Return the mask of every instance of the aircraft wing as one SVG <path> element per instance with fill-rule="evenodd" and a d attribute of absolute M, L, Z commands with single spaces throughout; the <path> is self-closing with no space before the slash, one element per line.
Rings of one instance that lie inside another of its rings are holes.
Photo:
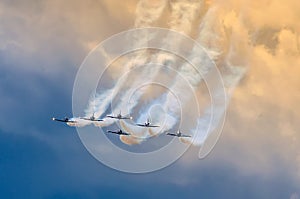
<path fill-rule="evenodd" d="M 109 133 L 117 134 L 118 132 L 113 131 L 109 130 L 106 132 Z"/>
<path fill-rule="evenodd" d="M 67 123 L 76 123 L 76 121 L 69 120 L 65 120 L 54 118 L 51 119 L 54 121 L 55 121 Z"/>
<path fill-rule="evenodd" d="M 145 127 L 147 126 L 144 124 L 136 124 L 136 126 Z"/>
<path fill-rule="evenodd" d="M 95 119 L 93 120 L 89 118 L 79 118 L 81 119 L 91 121 L 104 121 L 101 119 Z"/>
<path fill-rule="evenodd" d="M 179 136 L 177 134 L 171 133 L 167 133 L 166 135 L 175 136 Z"/>
<path fill-rule="evenodd" d="M 102 119 L 94 119 L 96 120 L 92 120 L 95 121 L 105 121 Z"/>
<path fill-rule="evenodd" d="M 192 137 L 189 135 L 182 135 L 179 137 Z"/>
<path fill-rule="evenodd" d="M 156 125 L 150 125 L 140 124 L 136 124 L 137 126 L 144 127 L 160 127 Z"/>
<path fill-rule="evenodd" d="M 148 127 L 159 127 L 161 126 L 155 125 L 148 125 Z"/>
<path fill-rule="evenodd" d="M 81 118 L 79 119 L 87 120 L 91 121 L 91 119 L 87 118 Z"/>
<path fill-rule="evenodd" d="M 53 121 L 63 122 L 67 122 L 66 121 L 54 118 L 52 118 Z"/>
<path fill-rule="evenodd" d="M 132 119 L 132 117 L 122 117 L 119 119 Z"/>
<path fill-rule="evenodd" d="M 126 117 L 120 116 L 122 117 L 118 116 L 108 115 L 106 117 L 110 118 L 119 119 L 119 120 L 122 119 L 132 119 L 132 117 Z"/>

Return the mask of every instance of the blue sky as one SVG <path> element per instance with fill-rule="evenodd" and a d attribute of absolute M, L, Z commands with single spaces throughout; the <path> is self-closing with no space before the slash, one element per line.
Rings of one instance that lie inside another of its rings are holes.
<path fill-rule="evenodd" d="M 108 168 L 92 157 L 84 147 L 75 129 L 62 124 L 51 121 L 52 116 L 72 116 L 72 89 L 77 70 L 90 49 L 109 36 L 132 27 L 134 15 L 131 9 L 135 7 L 136 1 L 131 0 L 126 3 L 114 1 L 64 1 L 5 1 L 0 1 L 0 198 L 131 198 L 135 197 L 150 198 L 247 198 L 298 199 L 300 194 L 299 149 L 298 141 L 300 137 L 296 132 L 299 128 L 299 105 L 295 103 L 299 98 L 299 93 L 288 92 L 279 100 L 271 100 L 273 93 L 278 94 L 273 85 L 284 85 L 280 90 L 291 87 L 288 91 L 300 89 L 296 75 L 299 70 L 291 68 L 287 72 L 284 67 L 280 71 L 284 79 L 270 68 L 258 69 L 255 65 L 268 65 L 272 59 L 283 64 L 288 58 L 299 64 L 299 54 L 286 53 L 273 57 L 267 48 L 259 46 L 253 51 L 253 55 L 262 55 L 263 59 L 250 59 L 253 67 L 232 98 L 223 134 L 214 151 L 204 160 L 197 160 L 198 147 L 193 148 L 171 166 L 155 172 L 144 174 L 127 174 Z M 285 42 L 296 33 L 293 31 L 287 32 L 276 33 L 281 43 L 276 46 L 284 52 L 291 50 Z M 270 78 L 270 85 L 263 83 L 267 73 Z M 261 94 L 259 87 L 266 92 Z M 287 21 L 288 26 L 293 26 Z"/>

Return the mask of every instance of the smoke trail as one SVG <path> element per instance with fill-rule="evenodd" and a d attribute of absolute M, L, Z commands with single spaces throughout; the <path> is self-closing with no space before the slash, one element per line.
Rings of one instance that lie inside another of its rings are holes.
<path fill-rule="evenodd" d="M 142 143 L 142 141 L 145 141 L 142 139 L 137 137 L 122 135 L 120 136 L 120 140 L 124 143 L 128 145 L 134 145 Z"/>
<path fill-rule="evenodd" d="M 159 103 L 163 108 L 163 112 L 157 112 L 154 118 L 158 121 L 165 121 L 161 128 L 153 129 L 141 128 L 126 122 L 120 120 L 120 127 L 132 135 L 128 136 L 120 136 L 120 140 L 127 144 L 138 144 L 153 136 L 157 136 L 161 133 L 172 129 L 178 124 L 180 111 L 193 99 L 194 91 L 198 89 L 203 83 L 203 77 L 209 75 L 214 65 L 207 56 L 206 52 L 199 50 L 199 46 L 194 46 L 191 50 L 189 58 L 197 68 L 188 63 L 184 63 L 177 68 L 178 73 L 174 79 L 169 81 L 170 87 L 169 92 L 159 93 L 157 99 L 150 103 L 139 115 L 138 121 L 145 121 L 152 106 Z M 85 113 L 88 115 L 92 109 L 97 117 L 104 114 L 112 100 L 116 100 L 116 104 L 113 107 L 112 113 L 117 112 L 120 110 L 131 113 L 138 104 L 142 96 L 146 96 L 150 89 L 143 89 L 135 90 L 138 86 L 152 82 L 157 78 L 162 78 L 160 73 L 163 66 L 173 66 L 177 61 L 175 55 L 170 55 L 164 52 L 160 52 L 152 55 L 151 60 L 149 60 L 149 56 L 150 52 L 143 51 L 125 59 L 126 63 L 121 71 L 126 72 L 130 69 L 134 69 L 133 72 L 129 73 L 118 81 L 113 87 L 100 94 L 97 94 L 94 100 L 90 100 L 89 106 Z M 197 41 L 206 48 L 209 55 L 215 61 L 224 79 L 225 87 L 229 97 L 236 85 L 243 76 L 245 72 L 245 67 L 246 63 L 241 63 L 237 52 L 239 52 L 242 41 L 234 42 L 239 35 L 235 35 L 234 32 L 243 32 L 243 27 L 235 17 L 232 24 L 221 20 L 226 15 L 220 7 L 214 6 L 208 10 L 200 24 L 199 29 L 199 34 Z M 188 35 L 191 31 L 192 25 L 203 2 L 190 0 L 188 1 L 170 1 L 171 13 L 169 28 Z M 135 23 L 135 27 L 145 27 L 149 26 L 160 17 L 167 1 L 158 1 L 153 3 L 148 0 L 141 0 L 138 4 L 136 12 L 138 16 Z M 211 119 L 211 112 L 212 106 L 207 106 L 202 116 L 197 118 L 191 128 L 184 133 L 192 134 L 195 138 L 194 144 L 202 144 L 210 132 L 205 132 Z M 179 48 L 181 41 L 170 34 L 163 39 L 163 45 L 175 51 Z M 210 127 L 211 132 L 217 127 L 227 107 L 217 107 L 217 114 L 215 115 Z M 135 41 L 137 45 L 146 42 L 153 35 L 149 35 L 145 31 L 145 35 L 141 38 L 138 34 Z M 105 126 L 113 124 L 114 120 L 106 120 L 102 123 L 93 123 L 97 126 Z M 190 143 L 193 139 L 185 138 L 179 139 L 185 143 Z M 156 63 L 159 67 L 149 67 L 152 63 Z M 130 103 L 126 104 L 131 96 L 133 96 Z M 148 67 L 141 66 L 148 63 Z M 190 89 L 192 92 L 185 92 Z M 147 12 L 143 12 L 146 8 Z"/>
<path fill-rule="evenodd" d="M 226 52 L 226 44 L 228 44 L 224 38 L 226 38 L 224 29 L 215 27 L 223 27 L 218 19 L 216 22 L 218 10 L 216 7 L 210 9 L 204 19 L 204 23 L 201 24 L 199 37 L 197 41 L 204 45 L 209 50 L 208 52 L 212 58 L 220 63 L 222 53 Z M 197 63 L 196 66 L 202 66 L 198 69 L 200 73 L 188 64 L 184 64 L 179 71 L 175 81 L 170 90 L 172 90 L 180 95 L 180 93 L 185 93 L 185 95 L 181 96 L 180 102 L 185 105 L 193 95 L 186 92 L 186 88 L 180 80 L 181 76 L 183 76 L 193 88 L 198 89 L 197 88 L 203 79 L 203 75 L 206 75 L 214 65 L 200 64 L 199 62 L 192 62 Z M 236 85 L 244 74 L 246 69 L 233 66 L 229 63 L 232 58 L 232 44 L 225 60 L 226 64 L 225 67 L 220 67 L 223 78 L 224 78 L 225 86 L 229 96 Z M 197 135 L 196 129 L 192 130 L 192 134 L 196 136 L 194 144 L 201 144 L 205 139 L 208 132 L 204 132 L 207 128 L 210 120 L 211 112 L 210 114 L 211 107 L 208 107 L 203 116 L 199 117 L 197 121 L 197 125 L 199 133 Z M 161 97 L 161 102 L 165 108 L 169 111 L 171 115 L 178 115 L 180 111 L 178 106 L 174 106 L 174 99 L 171 92 L 168 92 L 165 97 Z M 215 129 L 227 108 L 217 107 L 217 114 L 213 117 L 215 118 L 210 127 L 211 131 Z M 205 55 L 201 56 L 194 48 L 190 56 L 194 59 L 198 56 L 205 57 Z M 182 138 L 181 141 L 187 143 L 191 142 L 191 139 L 187 138 Z M 166 131 L 174 127 L 170 124 L 169 129 L 165 129 Z M 206 41 L 214 41 L 209 43 Z"/>
<path fill-rule="evenodd" d="M 243 56 L 241 56 L 241 50 L 242 52 L 241 46 L 249 50 L 248 44 L 235 38 L 228 42 L 230 45 L 226 57 L 222 59 L 218 56 L 218 67 L 221 73 L 227 95 L 226 103 L 224 107 L 215 106 L 216 112 L 214 112 L 213 119 L 208 127 L 209 122 L 211 119 L 211 111 L 212 105 L 206 108 L 204 115 L 198 118 L 197 123 L 197 128 L 191 131 L 195 137 L 192 144 L 198 145 L 202 145 L 207 138 L 210 132 L 215 131 L 220 124 L 220 122 L 227 109 L 230 99 L 234 89 L 238 83 L 244 75 L 247 69 L 247 64 L 245 61 L 245 54 L 243 51 Z M 191 139 L 184 139 L 183 142 L 191 142 Z M 231 37 L 237 37 L 233 33 Z M 232 32 L 244 32 L 242 31 L 236 31 L 236 30 Z M 238 42 L 238 49 L 237 47 L 235 42 Z M 237 27 L 231 27 L 234 29 Z M 240 24 L 239 22 L 235 24 Z"/>
<path fill-rule="evenodd" d="M 179 68 L 178 73 L 171 85 L 170 91 L 176 92 L 176 96 L 181 96 L 181 103 L 184 104 L 188 102 L 192 95 L 192 93 L 187 94 L 183 95 L 180 93 L 185 93 L 188 86 L 184 85 L 182 79 L 186 80 L 186 83 L 190 85 L 196 89 L 203 79 L 203 76 L 207 74 L 211 69 L 214 65 L 210 64 L 210 62 L 207 58 L 206 54 L 203 50 L 199 52 L 199 47 L 195 46 L 192 50 L 190 58 L 196 66 L 202 66 L 196 69 L 188 63 L 183 64 L 182 68 Z M 213 26 L 212 21 L 216 18 L 217 8 L 211 8 L 204 17 L 203 21 L 200 26 L 199 35 L 197 39 L 198 42 L 207 41 L 215 41 L 214 49 L 211 47 L 210 54 L 215 56 L 221 54 L 222 50 L 219 44 L 217 44 L 218 38 L 222 37 L 218 35 L 219 31 L 217 33 L 211 32 Z M 180 111 L 176 105 L 176 101 L 174 101 L 173 92 L 169 92 L 166 94 L 161 96 L 159 100 L 163 107 L 165 107 L 166 111 L 171 112 L 171 115 L 178 115 Z M 171 129 L 176 123 L 173 122 L 163 130 L 167 131 Z M 146 115 L 150 107 L 145 112 Z"/>
<path fill-rule="evenodd" d="M 136 11 L 136 19 L 134 25 L 137 28 L 149 27 L 160 17 L 165 6 L 167 1 L 165 0 L 154 1 L 148 0 L 140 0 L 137 6 Z M 126 77 L 118 81 L 116 85 L 102 93 L 95 96 L 95 98 L 91 100 L 89 104 L 87 109 L 86 114 L 92 114 L 90 111 L 92 106 L 94 108 L 95 116 L 99 117 L 103 115 L 110 103 L 116 96 L 121 87 L 125 85 L 127 79 Z M 128 71 L 133 67 L 137 65 L 143 65 L 147 60 L 145 58 L 144 51 L 134 56 L 133 58 L 129 57 L 124 67 L 120 68 L 124 73 Z M 145 32 L 146 35 L 140 36 L 142 35 L 137 35 L 134 44 L 139 46 L 143 43 L 147 42 L 149 35 Z"/>
<path fill-rule="evenodd" d="M 135 27 L 140 28 L 146 27 L 150 27 L 161 15 L 164 8 L 166 4 L 166 0 L 163 0 L 155 2 L 148 0 L 141 0 L 138 4 L 136 10 L 136 16 Z M 104 113 L 107 107 L 112 100 L 117 94 L 125 84 L 128 80 L 128 78 L 122 78 L 114 87 L 109 90 L 108 89 L 108 93 L 104 93 L 97 97 L 97 101 L 101 103 L 101 107 L 97 107 L 98 113 L 100 110 L 102 114 Z M 145 60 L 145 56 L 144 52 L 142 52 L 135 56 L 133 60 L 129 60 L 127 64 L 125 66 L 123 70 L 125 72 L 129 71 L 129 69 L 137 65 L 142 65 L 147 61 L 147 57 Z M 146 31 L 143 35 L 137 35 L 136 42 L 139 47 L 140 43 L 144 43 L 148 41 L 148 36 Z M 120 109 L 118 108 L 118 110 L 122 110 Z"/>
<path fill-rule="evenodd" d="M 162 12 L 166 5 L 167 1 L 168 0 L 155 0 L 157 1 L 149 0 L 140 0 L 137 5 L 136 11 L 136 15 L 137 17 L 135 21 L 135 27 L 138 28 L 151 27 L 149 26 L 153 25 L 153 22 L 157 21 L 160 16 L 161 16 Z"/>
<path fill-rule="evenodd" d="M 178 2 L 174 1 L 172 5 L 172 11 L 173 17 L 170 18 L 174 19 L 170 22 L 172 28 L 187 34 L 190 31 L 192 20 L 195 16 L 195 12 L 200 8 L 200 2 L 189 4 L 189 2 Z M 177 100 L 174 100 L 173 94 L 169 91 L 166 95 L 162 95 L 160 102 L 165 108 L 165 112 L 172 112 L 166 116 L 168 122 L 165 124 L 163 129 L 157 130 L 151 130 L 151 134 L 147 136 L 155 135 L 159 135 L 159 133 L 167 131 L 171 129 L 177 124 L 178 118 L 176 115 L 179 114 L 180 109 L 176 106 Z M 194 69 L 188 66 L 190 64 L 185 64 L 181 69 L 181 73 L 183 73 L 184 79 L 188 79 L 194 85 L 192 86 L 197 86 L 202 79 L 200 74 Z M 196 65 L 205 66 L 200 69 L 202 75 L 208 72 L 210 67 L 214 67 L 213 66 L 205 64 L 205 55 L 200 55 L 194 47 L 191 56 L 193 60 L 202 62 Z M 175 62 L 175 57 L 164 52 L 160 52 L 156 58 L 160 64 L 161 63 L 171 65 Z M 176 78 L 175 83 L 170 90 L 174 91 L 176 96 L 179 96 L 186 91 L 185 87 L 181 84 L 178 78 Z M 151 68 L 151 71 L 145 70 L 145 75 L 137 84 L 145 83 L 145 78 L 151 74 L 153 75 L 152 78 L 157 76 L 160 68 L 158 67 L 155 69 Z M 140 97 L 144 94 L 141 90 L 139 93 L 135 95 L 134 103 L 131 103 L 129 110 L 136 106 Z M 174 42 L 170 42 L 166 41 L 166 45 L 173 44 L 172 49 L 176 49 L 180 43 L 179 41 Z M 181 101 L 187 102 L 190 98 L 189 96 L 183 95 Z M 145 116 L 152 104 L 150 104 L 144 114 L 141 115 L 139 119 Z M 199 35 L 202 35 L 202 32 L 207 31 L 208 28 L 202 28 Z M 185 13 L 189 13 L 184 19 L 188 20 L 182 20 Z M 158 115 L 159 121 L 161 121 L 161 115 Z M 132 92 L 128 92 L 128 96 L 131 96 Z M 169 37 L 165 40 L 173 39 Z M 205 34 L 205 38 L 209 35 Z M 213 15 L 210 13 L 209 17 Z M 178 23 L 179 20 L 182 23 Z M 173 38 L 175 40 L 179 38 Z"/>
<path fill-rule="evenodd" d="M 175 30 L 183 34 L 189 34 L 191 31 L 192 27 L 191 25 L 195 19 L 200 13 L 200 9 L 203 4 L 203 2 L 198 0 L 189 0 L 185 1 L 177 0 L 173 0 L 170 2 L 171 8 L 171 13 L 172 11 L 171 19 L 169 23 L 171 29 Z"/>
<path fill-rule="evenodd" d="M 173 29 L 175 29 L 181 32 L 186 34 L 190 31 L 191 23 L 187 23 L 189 21 L 194 17 L 195 17 L 196 11 L 199 11 L 200 7 L 203 3 L 199 1 L 196 7 L 195 4 L 191 4 L 191 6 L 186 6 L 189 5 L 185 2 L 174 2 L 173 5 L 174 11 L 172 11 L 178 14 L 174 14 L 173 21 L 169 22 L 174 26 Z M 212 30 L 210 23 L 215 17 L 216 9 L 210 9 L 203 20 L 202 21 L 200 26 L 199 35 L 202 35 L 198 38 L 198 42 L 210 40 L 208 41 L 214 41 L 217 39 L 216 36 L 211 33 L 211 28 Z M 157 58 L 158 62 L 161 63 L 168 63 L 168 65 L 172 65 L 173 62 L 174 64 L 174 57 L 170 55 L 163 52 L 160 52 L 160 53 Z M 182 14 L 180 11 L 184 10 L 187 11 L 183 8 L 188 8 L 186 7 L 191 8 L 192 12 L 184 12 L 186 13 L 190 13 L 186 18 L 190 20 L 183 20 L 186 22 L 185 23 L 179 24 L 175 22 L 179 19 L 183 19 L 181 18 Z M 197 59 L 204 57 L 205 59 L 205 55 L 201 56 L 198 52 L 195 52 L 195 47 L 192 51 L 191 55 L 192 59 Z M 192 67 L 191 69 L 187 69 L 187 64 L 180 69 L 183 70 L 194 70 L 190 73 L 197 74 L 199 73 L 194 69 Z M 200 68 L 201 72 L 201 74 L 203 74 L 207 73 L 209 69 L 205 68 Z M 220 54 L 219 50 L 215 50 L 210 54 L 215 56 Z M 176 77 L 169 85 L 173 85 L 173 82 L 177 82 L 179 81 Z M 188 77 L 194 77 L 194 75 L 192 76 L 188 76 L 184 77 L 187 79 L 191 79 Z M 178 45 L 179 42 L 172 42 Z M 196 77 L 198 78 L 195 78 L 197 83 L 197 79 L 201 77 Z M 173 25 L 176 23 L 177 27 Z M 203 64 L 204 67 L 207 64 Z M 151 103 L 148 108 L 149 109 L 151 105 Z M 143 111 L 146 112 L 145 115 L 148 111 Z M 143 115 L 140 117 L 144 117 Z M 156 73 L 158 72 L 157 70 Z"/>
<path fill-rule="evenodd" d="M 227 109 L 233 91 L 239 82 L 240 80 L 244 75 L 246 71 L 246 68 L 242 67 L 228 65 L 226 68 L 228 69 L 226 73 L 222 73 L 224 84 L 227 94 L 227 98 L 226 102 L 225 107 L 219 107 L 217 106 L 213 107 L 217 110 L 213 115 L 214 117 L 210 124 L 209 129 L 208 127 L 209 121 L 210 123 L 211 115 L 212 114 L 210 111 L 212 107 L 212 105 L 208 107 L 205 111 L 204 115 L 198 118 L 197 123 L 197 128 L 191 131 L 192 133 L 195 137 L 193 141 L 193 144 L 198 145 L 202 145 L 208 136 L 210 132 L 214 131 L 220 124 L 220 122 Z M 183 141 L 192 141 L 188 139 L 187 139 Z"/>
<path fill-rule="evenodd" d="M 214 118 L 211 122 L 209 128 L 209 132 L 205 132 L 208 130 L 208 125 L 211 118 L 211 114 L 210 110 L 212 107 L 212 105 L 208 107 L 205 111 L 203 116 L 199 117 L 197 123 L 197 127 L 191 132 L 196 136 L 194 140 L 193 144 L 200 145 L 206 140 L 210 132 L 214 131 L 218 126 L 226 110 L 232 94 L 234 89 L 237 85 L 246 72 L 247 68 L 247 52 L 245 52 L 245 49 L 249 49 L 251 48 L 248 43 L 244 40 L 239 38 L 248 38 L 248 34 L 243 26 L 238 20 L 235 14 L 233 18 L 231 15 L 231 20 L 232 24 L 230 27 L 232 33 L 230 38 L 226 38 L 230 41 L 226 42 L 226 43 L 230 44 L 226 53 L 226 56 L 223 56 L 223 60 L 219 58 L 218 63 L 218 67 L 221 73 L 227 95 L 227 98 L 225 107 L 213 107 L 217 109 L 215 113 Z M 184 142 L 189 142 L 189 139 L 185 139 Z M 220 43 L 215 46 L 222 46 Z"/>
<path fill-rule="evenodd" d="M 92 122 L 91 122 L 77 118 L 69 118 L 71 119 L 69 120 L 73 122 L 68 122 L 66 124 L 73 127 L 81 127 L 92 124 Z"/>
<path fill-rule="evenodd" d="M 186 93 L 181 98 L 181 103 L 184 104 L 188 103 L 193 95 L 193 93 L 189 92 L 185 92 L 186 88 L 180 80 L 182 76 L 195 91 L 203 81 L 204 76 L 208 75 L 214 66 L 207 58 L 207 52 L 209 57 L 217 61 L 225 48 L 224 43 L 224 30 L 215 27 L 222 27 L 218 18 L 218 7 L 213 7 L 208 10 L 206 15 L 204 16 L 203 21 L 200 25 L 199 29 L 199 35 L 197 39 L 201 46 L 205 47 L 206 51 L 197 52 L 198 48 L 194 48 L 191 54 L 191 60 L 193 60 L 194 66 L 199 68 L 195 68 L 187 63 L 182 66 L 178 72 L 175 83 L 170 89 L 179 93 Z M 164 106 L 170 106 L 173 102 L 173 98 L 169 92 L 163 102 Z M 171 114 L 178 114 L 181 110 L 172 108 L 171 110 Z M 182 138 L 181 141 L 186 142 L 192 139 L 186 138 Z M 204 121 L 209 121 L 206 115 L 204 113 Z M 210 106 L 207 110 L 211 110 Z M 191 133 L 194 135 L 196 133 Z"/>
<path fill-rule="evenodd" d="M 197 15 L 199 10 L 202 3 L 201 1 L 190 0 L 188 1 L 170 1 L 171 7 L 171 19 L 169 24 L 171 29 L 187 34 L 189 34 L 191 30 L 193 21 L 194 21 Z M 118 104 L 116 105 L 115 110 L 119 110 L 127 105 L 129 112 L 136 106 L 139 100 L 144 93 L 147 93 L 147 91 L 136 91 L 135 96 L 132 100 L 130 104 L 125 104 L 134 91 L 135 88 L 139 85 L 148 83 L 152 81 L 158 74 L 161 68 L 162 67 L 145 67 L 145 69 L 138 74 L 135 79 L 136 81 L 127 88 L 127 92 L 121 97 Z M 166 54 L 165 52 L 160 52 L 152 58 L 152 62 L 157 63 L 161 66 L 165 64 L 171 65 L 176 61 L 173 55 Z M 175 34 L 170 34 L 164 39 L 163 44 L 168 45 L 171 49 L 176 50 L 180 44 L 180 40 L 173 35 Z"/>

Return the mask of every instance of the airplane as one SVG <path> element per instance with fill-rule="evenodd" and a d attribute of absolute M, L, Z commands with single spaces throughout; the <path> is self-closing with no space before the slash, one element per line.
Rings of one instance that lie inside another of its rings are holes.
<path fill-rule="evenodd" d="M 77 123 L 77 121 L 71 120 L 70 119 L 66 117 L 63 119 L 58 119 L 53 117 L 52 120 L 55 121 L 67 123 Z"/>
<path fill-rule="evenodd" d="M 149 120 L 149 119 L 146 120 L 148 121 L 143 124 L 136 124 L 137 126 L 144 127 L 160 127 L 157 125 L 151 125 L 150 121 Z"/>
<path fill-rule="evenodd" d="M 131 135 L 129 133 L 125 132 L 120 129 L 121 130 L 115 131 L 108 130 L 107 133 L 111 133 L 121 135 Z"/>
<path fill-rule="evenodd" d="M 174 136 L 179 137 L 192 137 L 189 135 L 185 135 L 180 132 L 180 130 L 176 133 L 167 133 L 166 135 Z"/>
<path fill-rule="evenodd" d="M 92 116 L 88 118 L 84 117 L 80 117 L 80 119 L 92 121 L 105 121 L 102 119 L 96 119 L 94 115 L 94 112 Z"/>
<path fill-rule="evenodd" d="M 105 116 L 109 118 L 120 119 L 118 120 L 125 119 L 132 119 L 132 117 L 126 117 L 121 115 L 121 111 L 117 116 L 109 115 Z"/>

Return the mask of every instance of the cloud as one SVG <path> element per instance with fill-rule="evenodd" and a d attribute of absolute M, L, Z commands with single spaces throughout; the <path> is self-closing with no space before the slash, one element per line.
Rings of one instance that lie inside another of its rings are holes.
<path fill-rule="evenodd" d="M 206 4 L 203 15 L 197 16 L 208 21 L 206 36 L 211 32 L 218 33 L 214 40 L 203 37 L 207 43 L 206 47 L 214 49 L 221 46 L 222 54 L 215 57 L 220 67 L 227 61 L 236 66 L 249 65 L 248 71 L 238 87 L 234 91 L 227 115 L 227 119 L 222 137 L 216 148 L 210 156 L 215 161 L 208 161 L 207 168 L 216 165 L 215 170 L 221 169 L 226 165 L 234 174 L 223 178 L 232 179 L 232 175 L 244 182 L 252 176 L 259 179 L 271 178 L 278 176 L 287 180 L 284 188 L 299 187 L 300 169 L 299 139 L 300 98 L 299 19 L 299 2 L 295 0 L 279 1 L 280 0 L 246 1 L 231 0 L 227 1 L 217 0 Z M 40 137 L 44 125 L 53 128 L 47 122 L 35 123 L 39 120 L 47 121 L 55 113 L 64 114 L 70 110 L 70 102 L 71 88 L 75 72 L 87 52 L 95 46 L 98 42 L 114 33 L 134 26 L 134 12 L 137 1 L 131 1 L 125 4 L 118 1 L 57 1 L 26 2 L 20 1 L 0 1 L 0 26 L 1 82 L 0 86 L 2 114 L 0 120 L 1 129 L 8 132 L 28 134 L 30 127 L 32 132 L 38 132 L 36 137 Z M 185 178 L 175 183 L 185 186 L 195 182 L 199 185 L 199 181 L 193 176 L 201 177 L 199 168 L 190 165 L 198 165 L 195 154 L 188 153 L 180 163 L 188 167 Z M 52 143 L 55 148 L 60 147 L 55 144 L 57 140 L 68 141 L 59 136 Z M 299 198 L 299 194 L 286 195 L 294 199 Z M 78 174 L 86 165 L 73 172 Z M 59 142 L 64 150 L 66 146 L 64 142 Z M 13 118 L 22 122 L 16 123 L 9 118 Z M 209 170 L 208 175 L 214 174 L 214 170 Z M 177 177 L 178 170 L 176 165 L 174 169 Z M 193 33 L 199 27 L 192 27 Z M 247 189 L 255 192 L 261 189 Z M 64 159 L 67 154 L 63 154 L 60 159 Z M 158 25 L 167 25 L 158 21 Z M 92 184 L 97 184 L 99 180 L 95 180 Z M 225 56 L 229 51 L 231 56 Z M 97 167 L 89 170 L 99 170 Z M 42 140 L 49 139 L 43 136 Z M 216 11 L 209 9 L 215 7 Z M 170 173 L 164 173 L 167 177 Z"/>
<path fill-rule="evenodd" d="M 242 173 L 246 175 L 253 175 L 257 174 L 269 176 L 275 175 L 276 172 L 284 172 L 299 183 L 299 145 L 300 135 L 296 132 L 300 126 L 296 119 L 300 117 L 300 106 L 298 102 L 300 101 L 299 88 L 300 82 L 298 77 L 300 60 L 299 52 L 295 42 L 297 35 L 291 30 L 283 29 L 278 34 L 279 42 L 274 54 L 262 45 L 254 46 L 249 57 L 249 64 L 250 66 L 245 78 L 235 91 L 228 111 L 226 123 L 223 134 L 224 143 L 222 145 L 226 152 L 220 154 L 223 160 L 231 163 Z"/>
<path fill-rule="evenodd" d="M 295 18 L 295 3 L 289 1 L 280 9 L 283 14 L 291 10 L 287 17 L 278 21 L 273 17 L 275 12 L 279 11 L 278 1 L 264 1 L 260 3 L 250 1 L 244 2 L 233 0 L 225 3 L 221 1 L 213 1 L 208 5 L 206 1 L 207 11 L 198 17 L 205 21 L 200 26 L 200 42 L 212 52 L 221 52 L 214 57 L 224 77 L 226 87 L 230 92 L 241 79 L 240 84 L 233 93 L 224 130 L 224 138 L 232 147 L 225 143 L 221 146 L 226 148 L 218 157 L 222 160 L 227 162 L 244 175 L 255 175 L 262 174 L 268 176 L 274 175 L 277 170 L 273 165 L 280 165 L 279 169 L 287 169 L 295 172 L 299 171 L 298 154 L 298 140 L 297 129 L 299 125 L 296 121 L 299 116 L 299 66 L 299 39 L 297 30 L 298 24 Z M 289 177 L 298 179 L 300 177 L 291 177 L 291 171 Z M 247 68 L 246 76 L 242 78 L 244 74 Z M 268 9 L 263 9 L 262 4 Z M 268 39 L 266 35 L 273 39 Z"/>

